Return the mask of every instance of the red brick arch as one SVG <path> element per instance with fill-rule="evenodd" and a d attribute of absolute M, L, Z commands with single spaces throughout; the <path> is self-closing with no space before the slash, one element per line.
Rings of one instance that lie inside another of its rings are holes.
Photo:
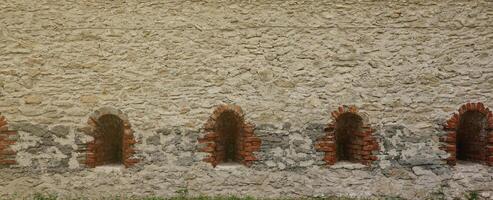
<path fill-rule="evenodd" d="M 343 156 L 337 154 L 340 154 L 338 150 L 344 144 L 341 144 L 341 135 L 337 138 L 338 132 L 345 128 L 337 123 L 345 120 L 346 117 L 357 119 L 358 124 L 356 129 L 351 129 L 344 131 L 346 143 L 343 148 L 345 148 L 347 160 L 360 163 L 367 165 L 371 165 L 371 162 L 377 160 L 377 157 L 372 152 L 379 149 L 377 141 L 372 135 L 374 130 L 369 127 L 367 116 L 359 113 L 355 106 L 347 106 L 343 105 L 331 113 L 333 120 L 330 122 L 325 130 L 326 135 L 315 142 L 315 147 L 317 151 L 325 152 L 324 160 L 327 165 L 332 165 L 341 160 Z"/>
<path fill-rule="evenodd" d="M 8 129 L 8 123 L 5 117 L 0 114 L 0 166 L 4 166 L 13 165 L 17 163 L 15 159 L 16 152 L 15 151 L 11 149 L 11 145 L 15 145 L 17 138 L 17 131 L 13 131 Z"/>
<path fill-rule="evenodd" d="M 95 139 L 87 144 L 86 165 L 89 167 L 93 168 L 100 165 L 108 164 L 108 158 L 112 155 L 105 155 L 105 151 L 108 150 L 106 142 L 104 138 L 103 131 L 101 131 L 101 127 L 105 125 L 101 123 L 101 119 L 106 118 L 110 116 L 115 120 L 117 120 L 119 125 L 121 129 L 121 162 L 125 167 L 129 167 L 137 163 L 139 161 L 131 157 L 135 154 L 134 145 L 136 141 L 133 135 L 133 131 L 129 122 L 128 118 L 122 111 L 109 107 L 105 107 L 93 112 L 89 117 L 88 122 L 89 130 L 88 134 L 95 138 Z"/>
<path fill-rule="evenodd" d="M 205 146 L 199 150 L 210 154 L 204 161 L 211 163 L 214 167 L 221 163 L 225 162 L 227 151 L 228 142 L 226 138 L 233 134 L 237 134 L 234 139 L 236 141 L 228 141 L 230 142 L 234 142 L 234 159 L 239 163 L 249 166 L 257 159 L 252 152 L 258 151 L 260 148 L 261 141 L 254 133 L 255 125 L 244 121 L 244 114 L 240 107 L 235 105 L 219 105 L 214 111 L 204 126 L 205 135 L 201 138 L 199 138 L 199 143 L 205 144 Z M 228 132 L 227 133 L 222 130 L 222 126 L 226 123 L 233 123 L 237 127 L 236 131 Z M 224 122 L 223 117 L 228 114 L 230 122 Z"/>
<path fill-rule="evenodd" d="M 439 139 L 442 143 L 441 148 L 451 155 L 446 160 L 449 165 L 456 165 L 458 149 L 457 147 L 459 140 L 469 140 L 467 141 L 461 141 L 462 143 L 467 142 L 462 147 L 467 154 L 475 154 L 473 155 L 466 155 L 466 160 L 478 162 L 493 166 L 493 114 L 483 103 L 477 102 L 479 103 L 467 103 L 461 106 L 458 113 L 454 113 L 450 119 L 444 124 L 444 130 L 448 133 Z M 480 113 L 483 123 L 480 132 L 484 133 L 484 134 L 473 136 L 475 138 L 467 138 L 469 133 L 463 129 L 465 117 L 469 114 L 474 113 Z"/>

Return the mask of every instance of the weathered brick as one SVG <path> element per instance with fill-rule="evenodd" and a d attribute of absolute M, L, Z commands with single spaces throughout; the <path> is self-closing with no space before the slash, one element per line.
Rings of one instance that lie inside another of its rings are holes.
<path fill-rule="evenodd" d="M 11 165 L 16 164 L 15 158 L 16 154 L 16 152 L 15 151 L 11 149 L 11 146 L 15 144 L 17 139 L 17 131 L 15 131 L 9 130 L 7 124 L 8 124 L 7 120 L 4 116 L 0 115 L 0 165 Z"/>
<path fill-rule="evenodd" d="M 92 130 L 93 132 L 85 133 L 94 137 L 94 140 L 86 144 L 86 158 L 85 163 L 87 167 L 94 167 L 107 164 L 114 162 L 119 162 L 126 167 L 130 167 L 139 161 L 136 159 L 131 159 L 136 150 L 133 147 L 137 142 L 133 136 L 130 124 L 125 116 L 123 116 L 123 112 L 109 108 L 103 108 L 94 112 L 88 121 L 89 126 L 86 130 Z M 115 116 L 111 120 L 117 120 L 117 122 L 105 121 L 100 121 L 101 117 L 107 115 Z M 121 141 L 120 146 L 121 149 L 113 149 L 115 145 L 107 142 L 114 142 L 118 137 Z M 95 132 L 105 128 L 103 127 L 112 125 L 117 129 L 106 130 L 110 132 Z M 121 152 L 121 158 L 117 157 L 118 152 Z M 107 138 L 111 136 L 116 138 Z"/>
<path fill-rule="evenodd" d="M 368 165 L 373 161 L 376 160 L 376 156 L 372 156 L 373 150 L 378 150 L 379 148 L 378 144 L 376 140 L 372 135 L 374 130 L 367 124 L 361 124 L 359 129 L 363 131 L 356 131 L 350 132 L 348 137 L 350 141 L 350 144 L 348 144 L 345 151 L 349 154 L 350 160 L 362 163 Z M 337 139 L 333 137 L 338 129 L 338 125 L 336 124 L 340 117 L 345 113 L 352 113 L 357 115 L 357 109 L 353 106 L 340 106 L 338 110 L 331 113 L 333 117 L 333 121 L 329 124 L 325 130 L 327 134 L 323 137 L 318 139 L 315 143 L 315 150 L 325 152 L 326 156 L 325 155 L 324 159 L 327 165 L 331 165 L 335 163 L 338 159 L 339 155 L 335 154 L 336 152 L 336 147 Z M 331 146 L 327 144 L 335 144 Z"/>
<path fill-rule="evenodd" d="M 253 161 L 258 160 L 254 157 L 253 152 L 260 150 L 261 142 L 260 138 L 256 137 L 254 133 L 254 125 L 250 123 L 245 123 L 243 117 L 244 115 L 238 106 L 230 105 L 221 105 L 216 108 L 213 113 L 204 126 L 206 131 L 205 135 L 197 140 L 200 143 L 207 143 L 208 145 L 199 149 L 199 151 L 209 153 L 209 157 L 203 161 L 211 163 L 214 167 L 218 164 L 225 161 L 227 148 L 222 145 L 228 142 L 225 137 L 236 137 L 234 141 L 235 145 L 234 146 L 236 154 L 233 159 L 248 166 L 250 166 Z M 225 123 L 225 120 L 233 120 L 226 123 L 238 123 L 236 126 L 240 128 L 235 132 L 227 133 L 235 135 L 221 135 L 225 134 L 221 128 L 221 123 Z M 221 117 L 232 116 L 232 119 Z M 222 115 L 226 112 L 225 116 Z M 243 134 L 239 134 L 241 131 Z"/>
<path fill-rule="evenodd" d="M 451 118 L 447 121 L 447 125 L 445 127 L 445 131 L 448 131 L 446 136 L 440 138 L 440 142 L 442 142 L 440 149 L 450 153 L 450 157 L 446 158 L 447 163 L 451 165 L 455 165 L 458 155 L 462 159 L 484 163 L 488 163 L 488 157 L 493 149 L 486 144 L 493 142 L 490 138 L 479 137 L 479 133 L 475 133 L 470 131 L 463 131 L 473 127 L 469 127 L 475 125 L 482 120 L 478 119 L 469 119 L 464 117 L 481 117 L 482 114 L 487 120 L 491 113 L 482 103 L 467 103 L 460 107 L 458 113 L 454 113 Z M 465 123 L 464 120 L 471 120 L 476 123 L 471 124 L 460 124 Z M 488 129 L 489 122 L 479 129 Z M 458 150 L 456 144 L 461 141 L 461 150 Z M 476 115 L 472 112 L 478 113 Z M 477 130 L 477 126 L 474 130 Z"/>

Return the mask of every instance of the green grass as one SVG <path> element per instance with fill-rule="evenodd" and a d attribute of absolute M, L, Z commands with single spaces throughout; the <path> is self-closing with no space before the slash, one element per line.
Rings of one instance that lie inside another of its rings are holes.
<path fill-rule="evenodd" d="M 479 195 L 478 192 L 474 191 L 470 191 L 469 193 L 465 195 L 467 200 L 477 200 L 479 199 Z"/>

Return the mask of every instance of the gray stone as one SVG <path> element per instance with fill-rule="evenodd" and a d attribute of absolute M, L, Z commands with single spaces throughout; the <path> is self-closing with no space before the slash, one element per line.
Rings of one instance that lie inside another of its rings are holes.
<path fill-rule="evenodd" d="M 435 176 L 435 175 L 431 170 L 427 170 L 421 167 L 417 166 L 416 166 L 412 168 L 413 172 L 418 176 L 428 176 L 432 175 Z"/>
<path fill-rule="evenodd" d="M 310 123 L 306 126 L 306 130 L 310 130 L 314 131 L 323 132 L 323 131 L 327 125 L 323 124 L 315 123 Z"/>
<path fill-rule="evenodd" d="M 160 135 L 155 135 L 151 136 L 146 139 L 146 143 L 149 145 L 156 145 L 156 146 L 161 144 L 160 139 Z"/>
<path fill-rule="evenodd" d="M 71 155 L 71 154 L 73 151 L 73 149 L 71 145 L 62 145 L 58 146 L 59 149 L 63 154 L 67 155 Z"/>
<path fill-rule="evenodd" d="M 164 128 L 160 128 L 162 129 L 158 129 L 156 132 L 163 135 L 168 135 L 172 133 L 172 130 L 170 129 Z"/>
<path fill-rule="evenodd" d="M 275 130 L 276 128 L 274 125 L 270 124 L 259 124 L 261 125 L 257 125 L 256 128 L 258 130 Z"/>
<path fill-rule="evenodd" d="M 29 123 L 12 123 L 11 125 L 10 123 L 10 128 L 13 130 L 21 131 L 29 133 L 35 136 L 46 138 L 51 138 L 52 133 L 50 132 L 46 126 L 42 126 Z"/>
<path fill-rule="evenodd" d="M 287 122 L 285 122 L 282 127 L 283 130 L 289 130 L 291 127 L 291 123 Z"/>
<path fill-rule="evenodd" d="M 34 117 L 35 116 L 39 116 L 43 114 L 47 113 L 47 110 L 43 109 L 43 108 L 27 106 L 23 106 L 25 107 L 20 107 L 19 110 L 23 115 L 28 116 Z"/>
<path fill-rule="evenodd" d="M 191 156 L 181 156 L 177 161 L 177 165 L 182 166 L 190 166 L 192 165 L 194 160 L 193 159 Z"/>
<path fill-rule="evenodd" d="M 66 138 L 69 133 L 70 129 L 70 127 L 62 125 L 58 125 L 54 127 L 51 130 L 51 131 L 55 136 L 63 138 Z"/>

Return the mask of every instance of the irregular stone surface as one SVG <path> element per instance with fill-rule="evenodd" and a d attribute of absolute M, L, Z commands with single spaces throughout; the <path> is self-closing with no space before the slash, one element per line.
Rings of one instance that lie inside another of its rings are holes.
<path fill-rule="evenodd" d="M 97 103 L 98 101 L 98 97 L 94 95 L 85 95 L 80 97 L 80 101 L 83 103 Z"/>
<path fill-rule="evenodd" d="M 58 137 L 65 137 L 69 134 L 70 130 L 70 127 L 61 125 L 56 125 L 58 126 L 53 127 L 51 130 L 52 133 Z"/>
<path fill-rule="evenodd" d="M 493 61 L 493 6 L 491 1 L 336 1 L 303 2 L 287 1 L 228 1 L 214 2 L 192 1 L 128 1 L 123 3 L 50 1 L 7 1 L 0 6 L 0 112 L 9 119 L 9 130 L 17 131 L 15 141 L 9 148 L 17 153 L 9 158 L 14 164 L 0 168 L 0 196 L 6 197 L 12 194 L 58 193 L 62 196 L 88 195 L 92 197 L 123 195 L 174 195 L 185 188 L 192 194 L 218 195 L 231 193 L 263 197 L 290 196 L 294 197 L 342 195 L 346 196 L 417 199 L 432 198 L 463 198 L 465 194 L 475 190 L 484 199 L 493 198 L 492 168 L 484 165 L 458 162 L 454 167 L 447 165 L 445 159 L 451 154 L 441 149 L 439 138 L 448 134 L 442 126 L 462 104 L 469 102 L 483 102 L 486 107 L 493 107 Z M 209 155 L 200 151 L 198 140 L 206 134 L 203 126 L 215 107 L 224 104 L 240 105 L 247 120 L 255 124 L 255 134 L 262 142 L 250 169 L 236 166 L 217 169 L 202 161 Z M 330 113 L 342 105 L 355 105 L 366 117 L 381 150 L 373 152 L 377 159 L 369 168 L 351 163 L 327 167 L 323 159 L 324 153 L 315 151 L 314 145 L 332 118 Z M 133 156 L 141 161 L 128 169 L 115 168 L 86 169 L 87 143 L 93 140 L 86 125 L 91 113 L 103 107 L 117 108 L 128 116 L 135 141 Z"/>
<path fill-rule="evenodd" d="M 38 104 L 42 103 L 42 98 L 40 96 L 36 95 L 30 95 L 25 97 L 24 96 L 24 100 L 26 104 Z"/>

